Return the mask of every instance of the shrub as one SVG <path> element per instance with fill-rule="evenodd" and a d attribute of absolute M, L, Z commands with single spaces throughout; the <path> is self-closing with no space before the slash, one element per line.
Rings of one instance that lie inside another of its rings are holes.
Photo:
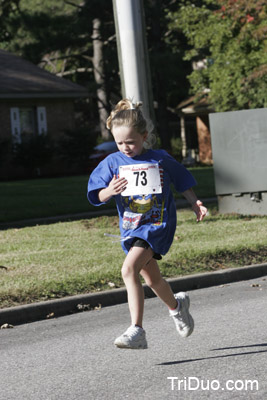
<path fill-rule="evenodd" d="M 54 152 L 54 145 L 52 141 L 48 135 L 28 135 L 22 134 L 21 139 L 21 143 L 18 143 L 13 146 L 13 161 L 16 165 L 20 165 L 29 170 L 30 174 L 34 176 L 37 175 L 38 177 L 41 173 L 40 168 L 44 166 L 50 162 L 53 156 Z"/>
<path fill-rule="evenodd" d="M 89 157 L 93 150 L 97 142 L 97 135 L 91 133 L 88 128 L 79 128 L 81 129 L 70 131 L 66 131 L 64 136 L 58 141 L 56 147 L 58 156 L 61 160 L 66 162 L 70 165 L 78 164 L 81 168 L 81 172 L 87 172 L 89 160 Z"/>

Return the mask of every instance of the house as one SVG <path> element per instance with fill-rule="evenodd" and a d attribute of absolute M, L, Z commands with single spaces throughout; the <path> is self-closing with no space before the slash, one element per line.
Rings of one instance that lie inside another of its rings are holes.
<path fill-rule="evenodd" d="M 1 144 L 9 141 L 15 144 L 20 144 L 29 135 L 49 135 L 50 138 L 56 139 L 66 131 L 75 130 L 75 122 L 74 103 L 75 99 L 88 97 L 88 91 L 83 87 L 67 80 L 56 76 L 21 58 L 3 50 L 0 50 L 0 158 L 0 179 L 23 176 L 24 173 L 21 168 L 18 170 L 8 161 L 3 162 L 3 150 L 1 153 Z"/>
<path fill-rule="evenodd" d="M 211 138 L 209 124 L 209 113 L 215 112 L 204 96 L 200 101 L 196 101 L 196 96 L 192 96 L 182 102 L 177 106 L 176 111 L 180 117 L 181 123 L 181 137 L 183 144 L 183 155 L 185 163 L 189 164 L 195 162 L 196 156 L 196 152 L 198 153 L 197 157 L 199 162 L 209 165 L 213 164 L 211 144 Z"/>

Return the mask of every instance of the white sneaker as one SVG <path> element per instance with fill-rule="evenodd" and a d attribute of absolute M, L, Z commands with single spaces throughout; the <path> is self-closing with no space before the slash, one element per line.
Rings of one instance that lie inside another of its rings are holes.
<path fill-rule="evenodd" d="M 145 332 L 143 328 L 138 327 L 134 325 L 132 325 L 119 337 L 116 339 L 114 343 L 117 347 L 121 348 L 138 349 L 147 349 L 146 333 Z"/>
<path fill-rule="evenodd" d="M 194 321 L 190 313 L 189 314 L 190 300 L 188 294 L 183 292 L 181 292 L 176 294 L 175 293 L 175 297 L 179 303 L 180 307 L 179 310 L 170 310 L 170 315 L 173 319 L 175 323 L 177 330 L 181 337 L 187 337 L 191 335 L 194 329 Z"/>

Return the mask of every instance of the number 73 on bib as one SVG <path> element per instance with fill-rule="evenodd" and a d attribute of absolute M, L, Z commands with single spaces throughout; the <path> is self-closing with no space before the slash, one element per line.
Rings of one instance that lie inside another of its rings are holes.
<path fill-rule="evenodd" d="M 143 164 L 138 164 L 119 166 L 119 176 L 125 178 L 128 182 L 126 189 L 121 193 L 122 196 L 143 195 L 162 193 L 162 189 L 160 173 L 159 167 L 158 163 L 147 163 Z"/>

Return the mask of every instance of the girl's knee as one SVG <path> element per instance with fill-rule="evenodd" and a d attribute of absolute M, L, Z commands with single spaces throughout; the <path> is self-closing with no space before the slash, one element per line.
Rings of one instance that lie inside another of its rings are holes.
<path fill-rule="evenodd" d="M 137 275 L 135 271 L 134 267 L 127 263 L 124 263 L 121 270 L 121 273 L 123 280 L 133 277 L 135 277 Z"/>

